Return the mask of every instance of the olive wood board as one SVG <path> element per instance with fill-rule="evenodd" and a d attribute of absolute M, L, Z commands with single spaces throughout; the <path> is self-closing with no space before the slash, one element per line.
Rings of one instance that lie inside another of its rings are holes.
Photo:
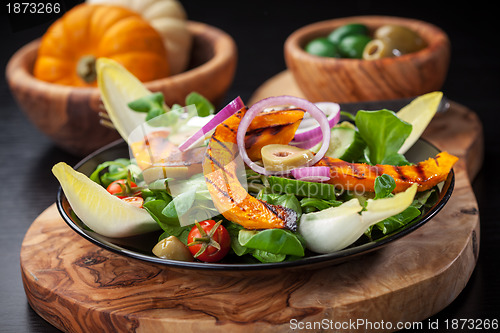
<path fill-rule="evenodd" d="M 425 320 L 450 304 L 465 287 L 474 269 L 479 251 L 479 210 L 470 182 L 481 167 L 483 146 L 481 124 L 474 112 L 452 101 L 449 110 L 435 117 L 424 134 L 425 138 L 438 147 L 460 157 L 455 169 L 455 189 L 447 205 L 430 221 L 412 233 L 375 251 L 336 265 L 314 270 L 286 271 L 275 271 L 270 274 L 249 274 L 245 272 L 218 272 L 178 271 L 162 265 L 148 263 L 107 251 L 84 239 L 66 225 L 53 204 L 37 217 L 25 235 L 20 254 L 22 279 L 29 304 L 42 318 L 64 332 L 92 332 L 101 331 L 124 332 L 260 332 L 265 331 L 282 332 L 291 331 L 296 322 L 313 324 L 318 322 L 341 323 L 362 319 L 372 323 L 386 322 L 386 331 L 394 331 L 397 322 L 411 322 Z M 361 325 L 355 332 L 370 331 L 370 327 Z"/>

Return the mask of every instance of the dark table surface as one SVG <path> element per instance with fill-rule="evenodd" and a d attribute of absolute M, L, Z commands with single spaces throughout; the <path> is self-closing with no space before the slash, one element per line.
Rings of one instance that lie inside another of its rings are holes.
<path fill-rule="evenodd" d="M 451 41 L 452 55 L 448 76 L 442 90 L 448 98 L 470 108 L 478 114 L 484 126 L 485 156 L 483 166 L 472 185 L 479 204 L 481 227 L 480 252 L 477 265 L 465 289 L 450 305 L 428 320 L 441 322 L 439 331 L 444 331 L 444 322 L 455 319 L 500 320 L 500 279 L 498 275 L 500 240 L 500 221 L 496 210 L 500 201 L 498 176 L 493 170 L 499 165 L 500 143 L 498 131 L 500 107 L 500 69 L 497 25 L 494 10 L 486 1 L 476 1 L 460 6 L 452 2 L 450 6 L 437 1 L 409 2 L 359 0 L 342 3 L 335 1 L 268 1 L 257 0 L 241 2 L 217 1 L 183 1 L 190 19 L 214 25 L 230 33 L 236 41 L 239 53 L 236 76 L 226 98 L 227 102 L 239 94 L 245 101 L 265 81 L 286 68 L 283 56 L 283 44 L 287 36 L 299 27 L 316 21 L 347 16 L 374 14 L 412 17 L 433 23 L 447 32 Z M 12 99 L 3 74 L 0 80 L 0 173 L 3 187 L 0 203 L 0 265 L 1 269 L 0 298 L 0 332 L 54 332 L 58 331 L 36 314 L 28 304 L 21 281 L 19 255 L 23 237 L 32 222 L 40 213 L 54 202 L 58 184 L 49 169 L 60 160 L 74 165 L 80 159 L 61 150 L 31 124 Z M 2 41 L 0 51 L 0 68 L 4 68 L 10 56 L 25 43 L 40 36 L 55 17 L 32 16 L 7 14 L 7 0 L 1 6 L 0 34 Z M 54 1 L 62 4 L 65 11 L 80 1 Z"/>

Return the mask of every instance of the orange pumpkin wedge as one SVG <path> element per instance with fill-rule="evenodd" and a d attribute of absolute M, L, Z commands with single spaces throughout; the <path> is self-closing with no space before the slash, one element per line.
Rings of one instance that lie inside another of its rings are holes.
<path fill-rule="evenodd" d="M 316 164 L 318 166 L 326 166 L 330 167 L 331 179 L 327 182 L 336 185 L 340 188 L 345 190 L 365 192 L 374 192 L 374 185 L 376 177 L 383 174 L 387 174 L 393 177 L 396 183 L 396 187 L 394 192 L 401 192 L 405 190 L 415 183 L 418 184 L 418 191 L 425 191 L 445 180 L 458 158 L 446 152 L 441 152 L 434 157 L 418 163 L 414 165 L 401 166 L 381 165 L 371 165 L 359 163 L 349 163 L 339 159 L 325 157 Z"/>
<path fill-rule="evenodd" d="M 266 203 L 249 195 L 237 178 L 238 165 L 235 159 L 238 153 L 236 135 L 239 123 L 247 110 L 244 107 L 217 127 L 209 142 L 203 164 L 204 173 L 207 186 L 215 206 L 227 219 L 241 225 L 247 229 L 264 229 L 281 228 L 296 229 L 297 213 L 291 209 Z M 256 139 L 262 145 L 278 142 L 290 142 L 303 116 L 303 110 L 274 111 L 259 114 L 250 125 L 248 135 L 253 131 L 265 134 Z M 254 156 L 258 154 L 251 152 Z"/>
<path fill-rule="evenodd" d="M 81 87 L 97 87 L 95 64 L 96 58 L 103 57 L 112 59 L 121 64 L 142 82 L 146 82 L 168 76 L 170 71 L 166 50 L 161 37 L 157 31 L 138 14 L 122 7 L 106 5 L 91 5 L 83 3 L 74 7 L 51 25 L 42 38 L 34 68 L 34 76 L 41 80 L 58 84 Z"/>

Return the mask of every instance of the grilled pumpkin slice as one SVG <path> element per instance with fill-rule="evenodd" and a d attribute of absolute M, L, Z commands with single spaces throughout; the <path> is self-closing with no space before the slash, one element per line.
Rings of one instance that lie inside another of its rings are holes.
<path fill-rule="evenodd" d="M 241 225 L 247 229 L 260 229 L 287 228 L 291 230 L 296 230 L 297 215 L 294 210 L 280 206 L 266 203 L 249 195 L 237 178 L 238 164 L 235 159 L 238 153 L 236 135 L 239 124 L 247 109 L 243 108 L 220 124 L 216 129 L 209 142 L 205 156 L 203 167 L 207 186 L 215 206 L 226 218 Z M 290 142 L 303 117 L 303 110 L 285 110 L 280 111 L 273 111 L 259 114 L 252 122 L 247 133 L 246 142 L 251 137 L 256 136 L 250 147 L 253 157 L 258 156 L 256 147 L 279 142 Z"/>
<path fill-rule="evenodd" d="M 319 161 L 316 165 L 330 167 L 330 173 L 331 177 L 328 182 L 338 186 L 345 190 L 359 191 L 361 189 L 368 192 L 374 192 L 374 185 L 376 177 L 383 174 L 387 174 L 393 177 L 396 183 L 396 187 L 394 192 L 400 192 L 406 190 L 414 183 L 418 183 L 418 191 L 424 191 L 431 188 L 441 182 L 445 180 L 458 158 L 446 152 L 441 152 L 434 157 L 418 163 L 414 165 L 401 166 L 381 165 L 371 165 L 359 163 L 349 163 L 339 159 L 325 157 Z"/>

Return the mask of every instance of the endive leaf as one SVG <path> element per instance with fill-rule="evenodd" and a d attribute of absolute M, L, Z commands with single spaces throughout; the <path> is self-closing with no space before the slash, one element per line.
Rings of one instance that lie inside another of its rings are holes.
<path fill-rule="evenodd" d="M 354 243 L 370 226 L 387 218 L 400 213 L 412 204 L 418 185 L 414 184 L 404 192 L 398 193 L 391 197 L 375 200 L 371 199 L 367 200 L 366 210 L 359 204 L 358 199 L 352 199 L 337 207 L 330 208 L 317 212 L 302 215 L 300 222 L 298 231 L 304 238 L 307 248 L 318 253 L 331 253 L 342 249 Z"/>

